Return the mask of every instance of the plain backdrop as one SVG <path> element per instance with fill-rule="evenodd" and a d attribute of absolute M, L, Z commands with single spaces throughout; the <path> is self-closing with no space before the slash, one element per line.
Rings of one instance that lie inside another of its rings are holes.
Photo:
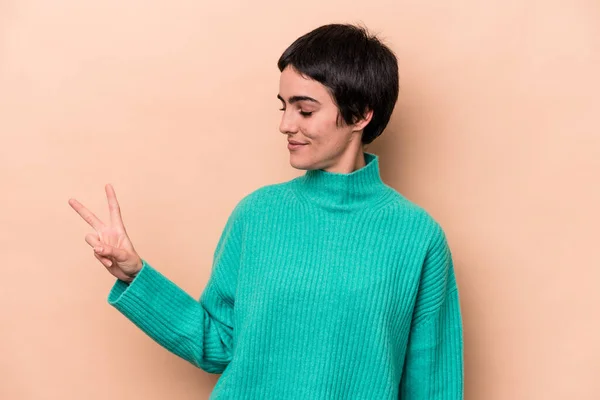
<path fill-rule="evenodd" d="M 67 204 L 73 196 L 106 221 L 108 215 L 104 184 L 113 183 L 129 235 L 141 256 L 196 298 L 208 281 L 214 248 L 229 213 L 241 198 L 262 185 L 285 181 L 305 172 L 290 167 L 286 139 L 279 131 L 277 58 L 294 39 L 320 25 L 333 22 L 363 23 L 399 56 L 400 97 L 387 131 L 366 150 L 379 154 L 383 180 L 429 212 L 445 229 L 455 261 L 464 321 L 466 399 L 572 399 L 600 399 L 600 234 L 600 3 L 594 0 L 554 1 L 517 0 L 389 1 L 306 0 L 297 2 L 251 1 L 0 0 L 0 398 L 9 400 L 58 399 L 207 399 L 218 377 L 198 369 L 161 348 L 105 301 L 114 279 L 95 258 L 84 236 L 93 230 Z"/>

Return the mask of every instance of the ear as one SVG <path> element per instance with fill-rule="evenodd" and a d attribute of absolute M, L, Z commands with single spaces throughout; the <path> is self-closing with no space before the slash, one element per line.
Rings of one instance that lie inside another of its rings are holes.
<path fill-rule="evenodd" d="M 354 127 L 353 131 L 360 131 L 364 129 L 368 124 L 371 120 L 373 115 L 373 110 L 369 109 L 364 113 L 364 118 L 360 119 L 358 119 L 353 123 Z"/>

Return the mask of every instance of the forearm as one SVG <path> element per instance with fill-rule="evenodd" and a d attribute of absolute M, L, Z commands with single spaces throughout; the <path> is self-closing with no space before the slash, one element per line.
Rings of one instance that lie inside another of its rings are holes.
<path fill-rule="evenodd" d="M 192 297 L 144 261 L 143 267 L 132 282 L 128 284 L 117 280 L 109 295 L 108 302 L 116 308 L 149 336 L 166 349 L 208 372 L 215 373 L 222 372 L 231 359 L 230 349 L 221 337 L 226 337 L 224 326 L 207 312 L 202 303 Z M 213 298 L 206 297 L 209 301 Z"/>
<path fill-rule="evenodd" d="M 410 400 L 462 400 L 464 395 L 463 346 L 463 339 L 462 322 L 458 294 L 458 290 L 454 289 L 447 294 L 447 299 L 439 310 L 423 318 L 411 331 L 400 389 L 400 398 Z"/>

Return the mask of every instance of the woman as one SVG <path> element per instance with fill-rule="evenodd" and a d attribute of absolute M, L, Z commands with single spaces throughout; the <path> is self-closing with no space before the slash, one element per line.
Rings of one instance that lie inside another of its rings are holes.
<path fill-rule="evenodd" d="M 280 82 L 278 97 L 282 104 L 281 132 L 287 137 L 291 165 L 307 173 L 287 182 L 263 186 L 241 199 L 230 215 L 216 247 L 210 279 L 199 300 L 192 298 L 138 255 L 126 233 L 113 187 L 106 185 L 111 221 L 107 226 L 73 198 L 68 202 L 97 232 L 86 236 L 97 257 L 117 279 L 107 301 L 165 348 L 210 373 L 221 373 L 210 399 L 461 399 L 463 395 L 462 325 L 458 293 L 451 254 L 442 228 L 427 212 L 381 181 L 377 156 L 364 151 L 364 146 L 379 136 L 387 125 L 398 96 L 398 63 L 391 50 L 361 28 L 349 25 L 325 25 L 297 39 L 279 58 Z"/>

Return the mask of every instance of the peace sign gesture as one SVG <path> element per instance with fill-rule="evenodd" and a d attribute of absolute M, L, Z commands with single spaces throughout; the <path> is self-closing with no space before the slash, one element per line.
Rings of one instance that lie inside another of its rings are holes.
<path fill-rule="evenodd" d="M 126 232 L 120 212 L 120 208 L 113 188 L 109 183 L 105 187 L 108 203 L 110 215 L 110 223 L 107 225 L 101 221 L 90 211 L 75 199 L 69 199 L 69 205 L 90 225 L 94 228 L 95 233 L 90 233 L 85 236 L 85 241 L 94 248 L 94 255 L 107 269 L 110 273 L 119 279 L 126 282 L 130 283 L 142 267 L 142 260 L 136 252 Z"/>

